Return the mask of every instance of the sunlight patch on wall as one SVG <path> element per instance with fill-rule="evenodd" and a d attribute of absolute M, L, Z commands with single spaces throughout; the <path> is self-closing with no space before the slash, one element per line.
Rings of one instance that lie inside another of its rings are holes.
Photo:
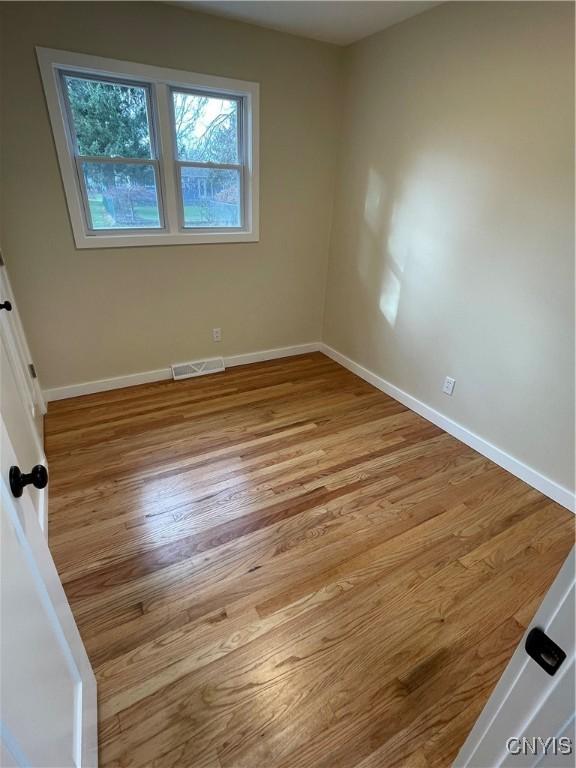
<path fill-rule="evenodd" d="M 379 302 L 379 308 L 382 314 L 393 328 L 395 326 L 400 301 L 401 287 L 401 283 L 399 279 L 389 267 L 386 267 L 383 276 Z"/>
<path fill-rule="evenodd" d="M 386 194 L 385 186 L 380 174 L 371 167 L 368 174 L 367 187 L 364 208 L 364 218 L 368 226 L 373 234 L 379 234 L 382 230 L 384 222 L 382 220 L 382 209 Z"/>
<path fill-rule="evenodd" d="M 387 244 L 390 257 L 401 272 L 405 271 L 412 261 L 427 262 L 436 268 L 443 262 L 459 257 L 458 247 L 464 235 L 469 236 L 477 227 L 487 205 L 486 172 L 443 152 L 420 156 L 416 162 L 404 174 L 404 181 L 399 199 L 395 201 Z"/>
<path fill-rule="evenodd" d="M 405 213 L 401 205 L 395 201 L 390 223 L 390 233 L 388 239 L 388 252 L 397 269 L 400 273 L 404 272 L 405 265 L 409 258 L 411 247 L 410 237 L 411 231 L 404 226 Z"/>
<path fill-rule="evenodd" d="M 379 310 L 392 328 L 396 325 L 402 290 L 410 287 L 411 291 L 430 296 L 430 285 L 441 286 L 453 281 L 457 273 L 461 272 L 466 259 L 466 253 L 460 249 L 464 234 L 478 228 L 478 218 L 482 216 L 486 201 L 486 175 L 481 168 L 463 164 L 459 159 L 443 152 L 421 155 L 402 172 L 403 183 L 395 195 L 389 221 L 380 221 L 382 267 L 381 287 L 379 297 Z M 425 324 L 427 315 L 423 304 L 411 309 L 411 314 Z M 370 177 L 373 193 L 372 206 L 376 199 L 378 191 L 378 175 Z M 366 207 L 364 216 L 376 214 L 372 207 Z"/>

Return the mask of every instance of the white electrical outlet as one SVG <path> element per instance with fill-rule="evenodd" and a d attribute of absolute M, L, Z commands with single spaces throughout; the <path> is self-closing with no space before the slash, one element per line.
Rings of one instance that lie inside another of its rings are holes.
<path fill-rule="evenodd" d="M 213 342 L 221 342 L 222 340 L 222 332 L 221 328 L 213 328 L 212 330 Z"/>
<path fill-rule="evenodd" d="M 447 376 L 444 381 L 443 388 L 443 392 L 448 395 L 452 396 L 454 390 L 455 384 L 455 379 L 451 377 Z"/>

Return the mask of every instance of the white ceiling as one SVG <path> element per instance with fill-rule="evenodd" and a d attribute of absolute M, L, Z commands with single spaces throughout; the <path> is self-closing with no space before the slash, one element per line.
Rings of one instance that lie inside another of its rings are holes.
<path fill-rule="evenodd" d="M 262 0 L 257 1 L 243 0 L 186 0 L 176 4 L 216 15 L 223 16 L 286 32 L 340 45 L 348 45 L 441 3 L 416 0 Z"/>

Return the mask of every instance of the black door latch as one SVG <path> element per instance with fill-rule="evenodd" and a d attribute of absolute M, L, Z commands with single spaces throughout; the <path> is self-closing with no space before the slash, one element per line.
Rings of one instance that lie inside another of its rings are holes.
<path fill-rule="evenodd" d="M 529 656 L 545 670 L 549 675 L 553 676 L 557 671 L 566 657 L 566 653 L 539 628 L 533 628 L 527 635 L 525 643 L 525 649 Z"/>

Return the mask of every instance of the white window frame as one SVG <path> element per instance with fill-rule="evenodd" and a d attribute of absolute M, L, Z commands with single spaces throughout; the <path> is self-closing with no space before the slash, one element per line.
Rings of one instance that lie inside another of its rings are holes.
<path fill-rule="evenodd" d="M 76 246 L 80 249 L 247 242 L 259 241 L 259 87 L 257 83 L 182 71 L 38 47 L 37 54 Z M 79 179 L 74 138 L 71 134 L 64 91 L 61 85 L 63 73 L 116 79 L 124 83 L 145 86 L 149 89 L 150 124 L 152 158 L 149 163 L 155 166 L 161 228 L 152 229 L 94 230 L 90 228 L 83 197 L 83 186 Z M 177 158 L 173 120 L 172 89 L 232 97 L 241 101 L 239 160 L 242 192 L 241 198 L 242 228 L 184 228 L 179 182 L 180 166 L 190 164 Z"/>

